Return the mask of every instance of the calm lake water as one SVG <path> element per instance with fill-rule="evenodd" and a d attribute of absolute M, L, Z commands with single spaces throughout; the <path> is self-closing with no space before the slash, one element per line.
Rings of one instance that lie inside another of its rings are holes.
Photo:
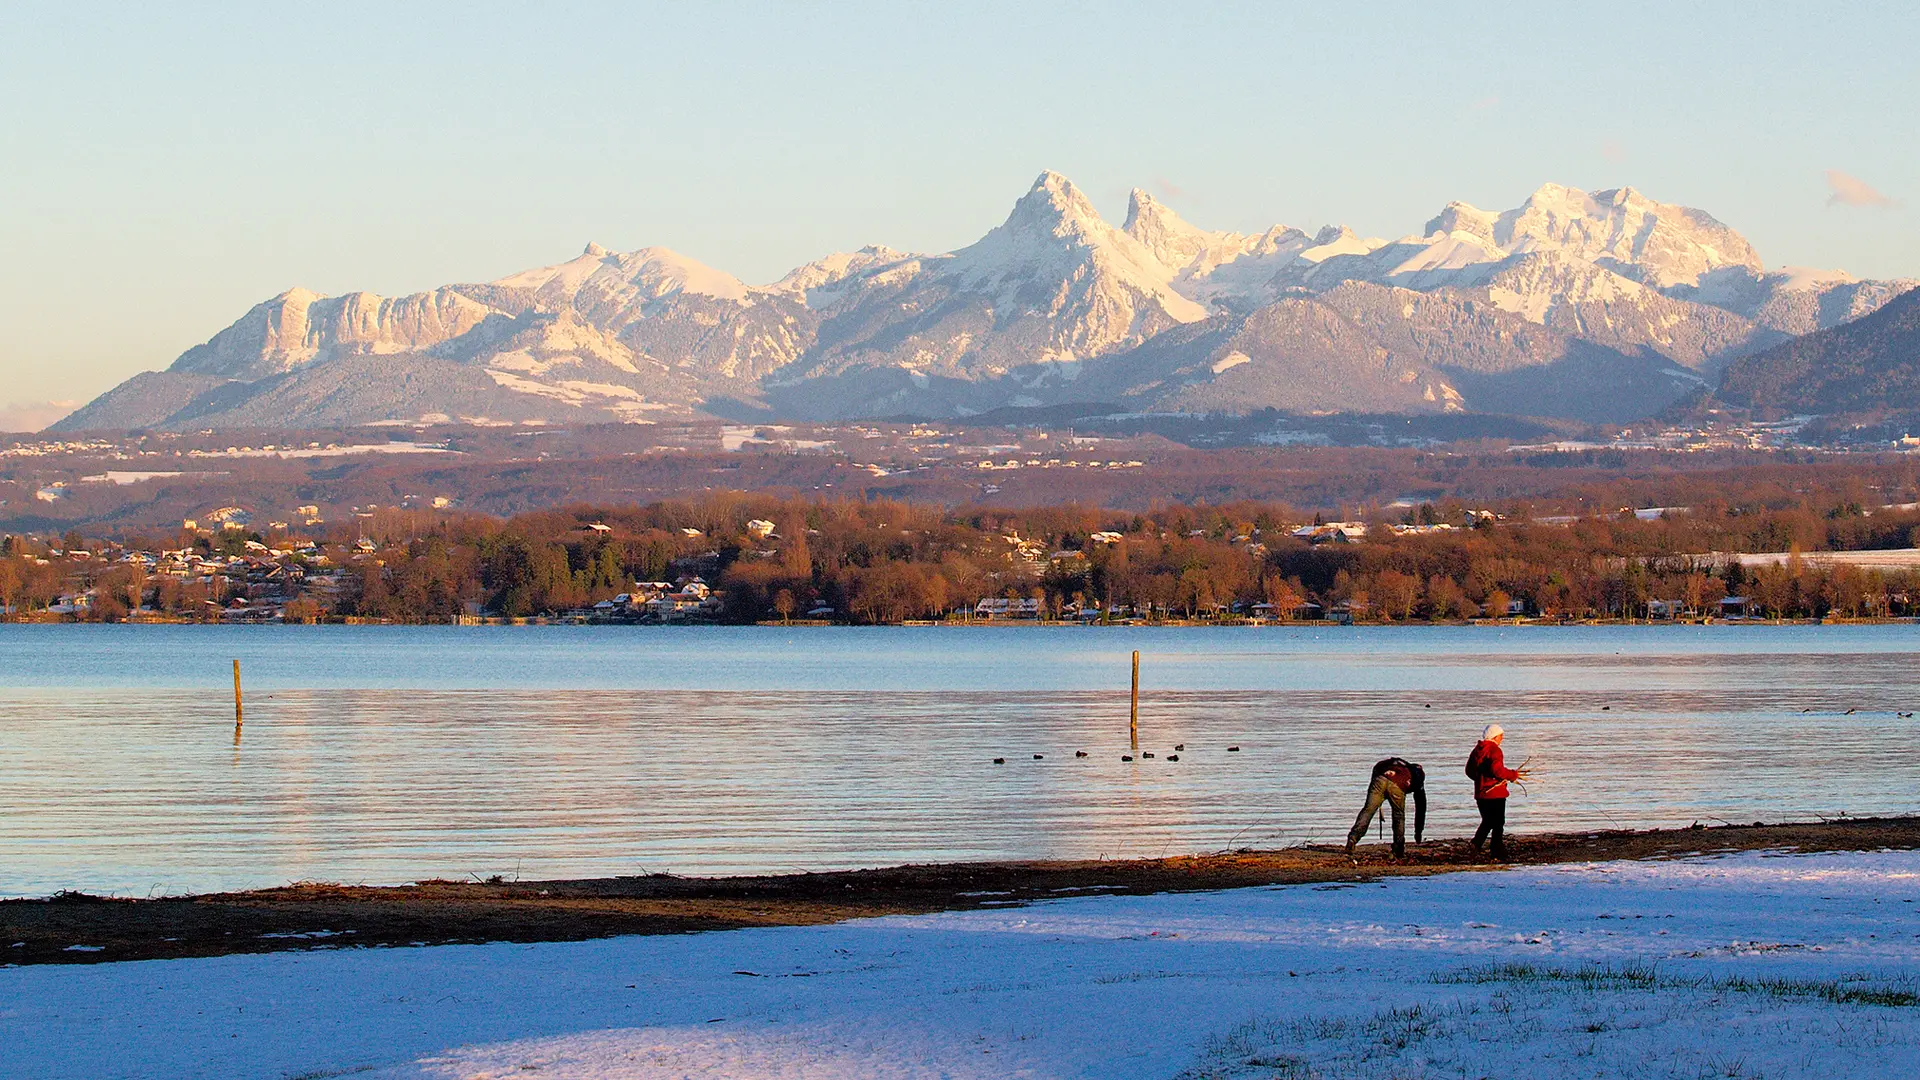
<path fill-rule="evenodd" d="M 1486 721 L 1507 726 L 1509 761 L 1533 758 L 1540 777 L 1509 811 L 1517 831 L 1915 812 L 1920 809 L 1920 722 L 1895 715 L 1920 708 L 1919 627 L 1767 627 L 1127 629 L 1047 628 L 503 628 L 20 626 L 0 626 L 0 895 L 43 895 L 63 887 L 140 896 L 318 880 L 382 883 L 441 877 L 765 872 L 988 858 L 1134 856 L 1340 840 L 1358 808 L 1372 761 L 1394 752 L 1429 766 L 1432 834 L 1470 833 L 1475 819 L 1462 761 Z M 1141 741 L 1157 758 L 1125 764 L 1128 663 L 1142 651 Z M 243 738 L 234 745 L 230 661 L 241 659 L 248 697 Z"/>

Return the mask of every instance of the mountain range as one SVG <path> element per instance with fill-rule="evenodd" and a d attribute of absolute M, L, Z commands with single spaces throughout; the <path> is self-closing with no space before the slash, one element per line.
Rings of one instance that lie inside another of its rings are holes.
<path fill-rule="evenodd" d="M 1067 178 L 1047 171 L 977 243 L 943 255 L 870 247 L 820 258 L 758 287 L 662 247 L 617 253 L 591 243 L 578 258 L 479 284 L 455 284 L 393 299 L 363 292 L 327 297 L 297 287 L 263 302 L 161 371 L 139 374 L 55 425 L 63 430 L 323 427 L 375 423 L 507 423 L 635 421 L 700 412 L 735 419 L 959 418 L 991 410 L 1086 404 L 1135 413 L 1486 412 L 1599 421 L 1635 420 L 1715 386 L 1733 362 L 1874 312 L 1917 282 L 1857 280 L 1843 273 L 1767 268 L 1744 237 L 1701 210 L 1657 202 L 1628 187 L 1590 193 L 1549 183 L 1503 213 L 1452 202 L 1414 233 L 1396 240 L 1361 237 L 1343 227 L 1235 233 L 1198 229 L 1144 191 L 1134 190 L 1123 226 L 1109 224 Z"/>

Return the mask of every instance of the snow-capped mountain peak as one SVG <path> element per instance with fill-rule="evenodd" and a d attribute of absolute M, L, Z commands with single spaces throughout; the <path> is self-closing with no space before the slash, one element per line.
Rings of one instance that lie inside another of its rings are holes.
<path fill-rule="evenodd" d="M 989 287 L 1020 286 L 1036 281 L 1057 282 L 1096 276 L 1153 300 L 1176 322 L 1190 322 L 1206 317 L 1205 309 L 1168 287 L 1175 271 L 1161 262 L 1146 245 L 1104 221 L 1084 194 L 1062 175 L 1044 171 L 1026 195 L 1017 201 L 1008 218 L 976 243 L 953 253 L 949 272 L 967 281 Z"/>
<path fill-rule="evenodd" d="M 1079 189 L 1061 174 L 1048 170 L 1038 177 L 1027 194 L 1018 200 L 1004 227 L 1019 230 L 1029 229 L 1047 232 L 1057 237 L 1091 236 L 1108 227 L 1092 204 Z"/>
<path fill-rule="evenodd" d="M 1499 215 L 1492 239 L 1510 253 L 1551 249 L 1604 266 L 1658 288 L 1697 284 L 1704 274 L 1729 266 L 1743 266 L 1758 272 L 1763 264 L 1745 239 L 1704 211 L 1656 202 L 1627 187 L 1588 193 L 1551 182 L 1538 189 L 1520 207 Z"/>
<path fill-rule="evenodd" d="M 510 289 L 518 289 L 536 293 L 551 286 L 555 292 L 571 296 L 588 277 L 600 270 L 608 251 L 595 243 L 589 243 L 582 254 L 566 262 L 522 271 L 488 282 L 494 286 Z"/>
<path fill-rule="evenodd" d="M 1845 271 L 1823 269 L 1800 266 L 1783 266 L 1777 271 L 1781 276 L 1780 290 L 1788 292 L 1813 291 L 1839 285 L 1855 284 L 1859 280 Z"/>
<path fill-rule="evenodd" d="M 1495 228 L 1499 215 L 1478 208 L 1466 203 L 1457 201 L 1450 203 L 1437 215 L 1425 224 L 1421 234 L 1426 235 L 1464 233 L 1494 243 Z"/>
<path fill-rule="evenodd" d="M 1162 263 L 1186 279 L 1205 278 L 1215 270 L 1248 257 L 1291 256 L 1308 245 L 1307 237 L 1299 229 L 1277 224 L 1263 232 L 1251 234 L 1206 230 L 1193 226 L 1147 192 L 1136 187 L 1131 194 L 1128 216 L 1123 231 L 1145 245 Z"/>
<path fill-rule="evenodd" d="M 1122 230 L 1146 247 L 1165 266 L 1177 270 L 1186 268 L 1205 252 L 1233 238 L 1233 234 L 1205 231 L 1194 227 L 1143 189 L 1135 188 L 1131 191 L 1127 217 Z"/>
<path fill-rule="evenodd" d="M 1295 260 L 1314 243 L 1299 229 L 1276 224 L 1264 232 L 1252 234 L 1205 230 L 1192 225 L 1144 190 L 1133 189 L 1124 232 L 1141 243 L 1164 265 L 1174 272 L 1173 287 L 1185 296 L 1199 302 L 1241 309 L 1272 298 L 1269 284 L 1278 270 Z"/>
<path fill-rule="evenodd" d="M 1310 262 L 1320 262 L 1338 255 L 1367 255 L 1382 246 L 1383 241 L 1360 238 L 1350 227 L 1328 225 L 1314 235 L 1312 245 L 1301 251 L 1301 257 Z"/>
<path fill-rule="evenodd" d="M 676 294 L 691 294 L 736 301 L 745 300 L 749 291 L 747 286 L 734 276 L 664 247 L 646 247 L 628 254 L 611 257 L 613 264 L 618 266 L 621 275 L 643 295 L 653 299 Z"/>
<path fill-rule="evenodd" d="M 869 245 L 852 252 L 838 252 L 799 266 L 777 281 L 759 291 L 806 298 L 809 303 L 817 292 L 832 289 L 851 278 L 916 258 L 910 254 L 879 245 Z"/>
<path fill-rule="evenodd" d="M 492 286 L 534 292 L 541 306 L 556 309 L 570 302 L 591 282 L 598 294 L 629 290 L 631 296 L 653 299 L 682 292 L 733 300 L 745 300 L 749 289 L 736 278 L 664 247 L 647 247 L 628 253 L 612 252 L 597 243 L 589 243 L 581 255 L 565 263 L 528 270 L 489 282 Z"/>

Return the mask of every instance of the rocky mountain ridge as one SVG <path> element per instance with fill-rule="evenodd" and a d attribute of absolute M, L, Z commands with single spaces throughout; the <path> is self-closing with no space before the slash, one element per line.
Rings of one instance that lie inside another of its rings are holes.
<path fill-rule="evenodd" d="M 62 430 L 437 422 L 500 423 L 626 421 L 697 411 L 744 418 L 961 417 L 990 409 L 1092 403 L 1138 412 L 1482 411 L 1620 421 L 1647 415 L 1715 381 L 1731 360 L 1874 311 L 1915 282 L 1859 282 L 1842 273 L 1768 269 L 1740 234 L 1699 210 L 1656 202 L 1629 188 L 1587 193 L 1549 183 L 1515 209 L 1496 213 L 1452 202 L 1415 234 L 1388 242 L 1330 225 L 1313 233 L 1283 225 L 1248 234 L 1201 230 L 1140 189 L 1116 229 L 1066 177 L 1047 171 L 978 242 L 948 254 L 913 254 L 876 246 L 827 256 L 760 287 L 661 247 L 618 253 L 591 243 L 578 258 L 493 280 L 391 298 L 361 292 L 329 298 L 296 287 L 262 303 L 161 372 L 139 375 L 61 422 Z"/>

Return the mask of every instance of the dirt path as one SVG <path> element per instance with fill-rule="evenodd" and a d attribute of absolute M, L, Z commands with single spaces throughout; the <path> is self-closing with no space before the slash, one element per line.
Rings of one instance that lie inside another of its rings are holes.
<path fill-rule="evenodd" d="M 169 958 L 351 946 L 392 946 L 485 941 L 551 941 L 835 922 L 853 918 L 976 908 L 1099 893 L 1150 893 L 1422 875 L 1482 867 L 1459 839 L 1417 845 L 1405 861 L 1394 861 L 1385 847 L 1362 846 L 1357 865 L 1336 848 L 1314 847 L 1142 860 L 947 864 L 826 873 L 724 878 L 638 877 L 518 883 L 432 881 L 390 888 L 307 884 L 249 892 L 147 900 L 114 899 L 68 894 L 49 899 L 0 901 L 0 965 Z M 1822 851 L 1920 848 L 1920 817 L 1818 823 L 1608 832 L 1522 837 L 1511 840 L 1515 864 L 1668 858 L 1746 850 Z"/>

